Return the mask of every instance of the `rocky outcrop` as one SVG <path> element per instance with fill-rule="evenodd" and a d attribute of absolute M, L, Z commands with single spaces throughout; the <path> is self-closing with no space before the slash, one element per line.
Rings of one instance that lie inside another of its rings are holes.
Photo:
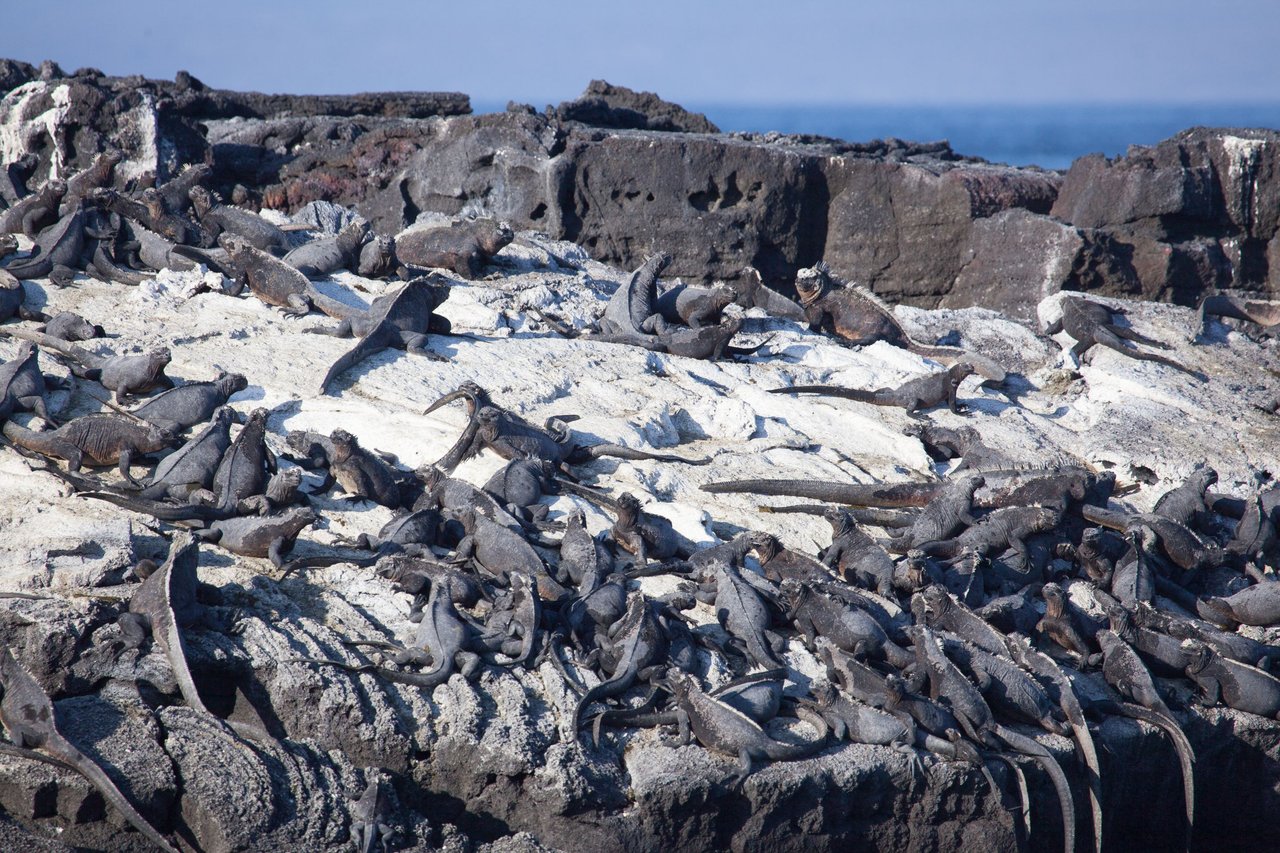
<path fill-rule="evenodd" d="M 593 80 L 581 96 L 573 101 L 563 102 L 555 110 L 555 115 L 562 121 L 574 121 L 597 127 L 697 133 L 720 133 L 719 129 L 702 114 L 689 112 L 678 105 L 667 102 L 652 92 L 637 92 L 626 87 L 614 86 L 603 80 Z"/>

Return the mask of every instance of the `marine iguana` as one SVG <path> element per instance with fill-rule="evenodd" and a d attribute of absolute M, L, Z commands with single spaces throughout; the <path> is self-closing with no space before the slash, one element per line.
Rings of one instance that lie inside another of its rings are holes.
<path fill-rule="evenodd" d="M 15 658 L 7 645 L 0 649 L 0 688 L 4 692 L 0 704 L 0 721 L 14 746 L 38 756 L 46 756 L 57 765 L 78 773 L 88 780 L 111 806 L 158 848 L 169 853 L 177 853 L 176 849 L 139 813 L 100 766 L 81 752 L 60 733 L 57 727 L 55 708 L 50 697 L 31 674 Z"/>
<path fill-rule="evenodd" d="M 1145 603 L 1138 603 L 1130 615 L 1139 627 L 1164 634 L 1177 640 L 1194 639 L 1204 643 L 1222 656 L 1269 671 L 1273 668 L 1280 657 L 1280 646 L 1263 643 L 1232 630 L 1224 630 L 1209 622 L 1159 609 Z"/>
<path fill-rule="evenodd" d="M 104 328 L 100 325 L 93 324 L 75 312 L 63 311 L 48 319 L 44 326 L 37 330 L 52 337 L 68 342 L 83 341 L 105 337 L 106 333 Z"/>
<path fill-rule="evenodd" d="M 698 329 L 704 326 L 714 326 L 720 323 L 723 310 L 730 304 L 735 304 L 738 294 L 731 286 L 718 284 L 710 288 L 698 287 L 680 284 L 667 289 L 656 298 L 654 307 L 669 324 L 683 324 L 693 329 Z"/>
<path fill-rule="evenodd" d="M 358 265 L 355 272 L 363 277 L 380 278 L 391 275 L 397 268 L 398 262 L 395 255 L 395 243 L 392 237 L 377 235 L 365 243 L 360 251 Z"/>
<path fill-rule="evenodd" d="M 824 512 L 824 517 L 832 526 L 832 542 L 821 552 L 820 559 L 823 565 L 836 572 L 848 582 L 872 588 L 882 595 L 892 596 L 894 592 L 896 572 L 894 562 L 885 549 L 860 527 L 851 513 L 833 506 Z"/>
<path fill-rule="evenodd" d="M 49 413 L 45 395 L 47 391 L 46 378 L 39 368 L 37 351 L 34 345 L 24 341 L 18 348 L 14 358 L 0 366 L 0 419 L 6 419 L 15 411 L 31 411 L 50 425 L 57 426 L 56 422 Z"/>
<path fill-rule="evenodd" d="M 834 576 L 823 563 L 805 555 L 788 549 L 772 534 L 756 532 L 748 535 L 748 544 L 758 557 L 765 578 L 773 582 L 778 583 L 788 578 L 806 582 L 820 582 L 833 580 Z"/>
<path fill-rule="evenodd" d="M 240 516 L 216 519 L 210 522 L 207 527 L 195 530 L 195 534 L 200 540 L 214 544 L 237 555 L 260 558 L 268 558 L 276 568 L 281 568 L 299 533 L 319 519 L 315 512 L 309 508 L 296 507 L 282 513 L 265 516 Z"/>
<path fill-rule="evenodd" d="M 766 600 L 756 586 L 748 582 L 737 568 L 726 562 L 718 562 L 712 569 L 709 582 L 699 584 L 695 593 L 698 600 L 712 605 L 718 622 L 725 631 L 744 648 L 746 654 L 754 664 L 766 668 L 774 668 L 783 666 L 777 655 L 785 646 L 785 640 L 770 629 L 773 618 Z"/>
<path fill-rule="evenodd" d="M 995 749 L 1002 743 L 1036 760 L 1051 778 L 1058 795 L 1063 820 L 1064 850 L 1075 850 L 1075 825 L 1074 804 L 1068 783 L 1062 769 L 1045 749 L 1032 739 L 1012 730 L 998 722 L 983 696 L 944 653 L 937 636 L 925 626 L 916 625 L 909 628 L 918 667 L 927 677 L 930 687 L 930 697 L 935 700 L 945 695 L 966 735 L 980 745 Z"/>
<path fill-rule="evenodd" d="M 643 593 L 635 592 L 629 596 L 625 613 L 607 632 L 608 645 L 602 646 L 601 662 L 609 674 L 608 678 L 593 686 L 582 695 L 575 707 L 572 720 L 574 733 L 582 728 L 584 712 L 594 703 L 627 691 L 639 679 L 648 680 L 658 672 L 666 656 L 667 639 Z"/>
<path fill-rule="evenodd" d="M 804 314 L 811 330 L 837 336 L 856 346 L 867 345 L 879 340 L 948 365 L 967 361 L 987 379 L 999 382 L 1005 379 L 1005 370 L 984 356 L 953 347 L 924 345 L 912 339 L 884 302 L 867 288 L 845 284 L 834 277 L 825 263 L 821 261 L 813 267 L 802 269 L 796 275 L 795 286 Z"/>
<path fill-rule="evenodd" d="M 843 398 L 880 406 L 902 407 L 912 414 L 946 403 L 950 411 L 959 415 L 968 409 L 957 402 L 956 393 L 963 380 L 975 372 L 971 363 L 959 362 L 942 372 L 932 373 L 912 379 L 895 388 L 883 388 L 871 391 L 824 385 L 807 385 L 770 389 L 769 392 L 783 394 L 812 393 Z"/>
<path fill-rule="evenodd" d="M 1055 583 L 1045 583 L 1041 589 L 1041 593 L 1046 605 L 1046 612 L 1036 627 L 1037 632 L 1043 637 L 1047 638 L 1063 649 L 1075 654 L 1082 663 L 1095 664 L 1099 661 L 1098 656 L 1084 638 L 1093 632 L 1082 632 L 1078 626 L 1079 615 L 1067 598 L 1063 588 Z"/>
<path fill-rule="evenodd" d="M 507 225 L 485 217 L 443 227 L 404 230 L 395 236 L 395 254 L 401 264 L 432 268 L 446 268 L 468 279 L 477 279 L 484 265 L 514 239 L 514 231 Z"/>
<path fill-rule="evenodd" d="M 963 528 L 974 528 L 980 523 L 973 515 L 975 494 L 986 482 L 984 476 L 971 474 L 954 480 L 947 481 L 935 496 L 930 499 L 908 528 L 885 544 L 886 549 L 898 553 L 905 553 L 924 544 L 947 539 Z"/>
<path fill-rule="evenodd" d="M 1054 734 L 1067 735 L 1070 729 L 1061 710 L 1035 680 L 1008 657 L 1007 649 L 1002 645 L 998 653 L 989 652 L 961 638 L 939 634 L 943 651 L 978 687 L 991 707 L 1025 722 L 1037 725 Z"/>
<path fill-rule="evenodd" d="M 369 224 L 363 220 L 356 220 L 347 225 L 338 234 L 313 240 L 287 253 L 282 260 L 310 279 L 324 278 L 341 269 L 349 268 L 358 263 L 361 249 L 369 232 Z"/>
<path fill-rule="evenodd" d="M 211 237 L 218 238 L 225 234 L 239 245 L 275 255 L 282 255 L 289 250 L 289 240 L 282 230 L 259 215 L 246 210 L 225 205 L 206 189 L 198 185 L 190 188 L 188 195 L 196 216 L 201 224 L 210 231 Z"/>
<path fill-rule="evenodd" d="M 949 427 L 929 423 L 920 428 L 916 426 L 907 433 L 919 439 L 931 457 L 939 461 L 961 458 L 961 462 L 948 472 L 952 477 L 961 472 L 1012 467 L 1012 460 L 1004 451 L 989 447 L 983 442 L 978 431 L 969 426 Z"/>
<path fill-rule="evenodd" d="M 1127 699 L 1149 710 L 1163 722 L 1159 727 L 1168 734 L 1178 756 L 1183 781 L 1185 810 L 1189 836 L 1194 823 L 1194 752 L 1175 716 L 1158 692 L 1149 672 L 1135 651 L 1114 632 L 1105 629 L 1097 632 L 1096 638 L 1104 657 L 1102 672 L 1106 681 Z"/>
<path fill-rule="evenodd" d="M 254 499 L 264 493 L 269 475 L 277 472 L 276 458 L 266 444 L 265 437 L 269 412 L 262 407 L 251 412 L 244 425 L 224 455 L 215 472 L 211 490 L 193 492 L 190 502 L 204 504 L 225 512 L 244 512 L 259 509 Z"/>
<path fill-rule="evenodd" d="M 394 510 L 404 503 L 400 485 L 400 478 L 395 470 L 376 454 L 361 447 L 356 437 L 344 429 L 338 428 L 330 434 L 327 452 L 327 473 L 323 483 L 311 491 L 312 496 L 325 493 L 336 483 L 351 497 L 368 499 Z"/>
<path fill-rule="evenodd" d="M 1205 522 L 1212 514 L 1207 495 L 1208 489 L 1218 482 L 1218 474 L 1216 470 L 1204 464 L 1199 464 L 1182 484 L 1162 495 L 1153 507 L 1153 513 L 1164 517 L 1190 528 L 1203 528 Z"/>
<path fill-rule="evenodd" d="M 85 222 L 86 216 L 83 206 L 78 206 L 73 211 L 61 217 L 57 223 L 44 229 L 36 237 L 32 253 L 26 257 L 10 260 L 2 267 L 16 278 L 26 280 L 48 277 L 54 286 L 63 287 L 69 284 L 74 277 L 76 269 L 80 264 L 85 241 Z"/>
<path fill-rule="evenodd" d="M 354 665 L 332 660 L 305 658 L 298 662 L 335 666 L 352 673 L 371 672 L 384 680 L 417 687 L 432 688 L 447 681 L 456 670 L 469 680 L 483 663 L 480 656 L 471 650 L 475 632 L 468 622 L 461 617 L 454 606 L 448 582 L 432 584 L 426 609 L 420 622 L 412 646 L 398 651 L 392 661 L 399 667 L 432 665 L 430 670 L 419 672 L 395 670 L 372 664 Z M 388 644 L 357 641 L 351 645 L 371 645 L 392 649 L 397 648 Z"/>
<path fill-rule="evenodd" d="M 50 179 L 36 192 L 27 196 L 0 213 L 0 234 L 22 234 L 34 239 L 43 229 L 52 225 L 59 220 L 58 212 L 61 201 L 67 190 L 66 182 L 58 179 Z"/>
<path fill-rule="evenodd" d="M 1205 543 L 1185 525 L 1155 513 L 1129 513 L 1091 505 L 1083 505 L 1080 510 L 1086 520 L 1125 533 L 1130 527 L 1145 526 L 1156 535 L 1160 553 L 1175 565 L 1184 570 L 1211 568 L 1222 565 L 1226 558 L 1225 552 L 1214 543 Z"/>
<path fill-rule="evenodd" d="M 333 317 L 343 319 L 356 314 L 359 310 L 319 292 L 305 275 L 267 252 L 255 247 L 245 238 L 234 235 L 223 235 L 218 242 L 228 253 L 237 273 L 237 286 L 230 295 L 238 295 L 244 286 L 264 303 L 281 308 L 289 316 L 305 316 L 313 307 Z"/>
<path fill-rule="evenodd" d="M 351 809 L 352 826 L 351 837 L 358 853 L 375 853 L 375 849 L 380 847 L 383 853 L 389 853 L 391 840 L 395 837 L 396 828 L 388 822 L 391 816 L 391 807 L 387 791 L 387 782 L 382 771 L 374 770 L 367 774 L 368 782 L 365 790 Z"/>
<path fill-rule="evenodd" d="M 977 614 L 957 600 L 942 587 L 932 583 L 920 593 L 923 603 L 924 620 L 928 627 L 949 632 L 990 654 L 1007 657 L 1005 637 Z"/>
<path fill-rule="evenodd" d="M 1280 718 L 1280 680 L 1258 668 L 1220 656 L 1207 645 L 1196 640 L 1182 640 L 1180 646 L 1186 660 L 1185 674 L 1200 688 L 1203 703 L 1209 705 L 1220 703 L 1234 709 L 1270 718 Z"/>
<path fill-rule="evenodd" d="M 353 311 L 333 330 L 311 330 L 342 337 L 353 335 L 362 339 L 332 364 L 321 381 L 320 387 L 322 394 L 339 375 L 381 349 L 398 348 L 436 360 L 445 360 L 441 356 L 425 349 L 429 332 L 447 334 L 452 330 L 447 319 L 433 313 L 448 297 L 448 285 L 435 276 L 410 280 L 393 295 L 376 297 L 367 312 Z"/>
<path fill-rule="evenodd" d="M 878 622 L 862 609 L 835 600 L 814 590 L 812 586 L 789 580 L 781 584 L 782 597 L 787 609 L 787 617 L 801 634 L 811 650 L 817 636 L 827 637 L 838 647 L 857 656 L 865 655 L 886 660 L 892 666 L 900 668 L 910 665 L 912 658 L 911 654 L 891 640 Z"/>
<path fill-rule="evenodd" d="M 217 410 L 225 405 L 229 397 L 248 387 L 247 379 L 243 374 L 223 372 L 213 381 L 185 383 L 162 392 L 131 411 L 135 417 L 177 433 L 209 420 Z"/>
<path fill-rule="evenodd" d="M 428 414 L 457 399 L 466 400 L 468 410 L 468 425 L 453 446 L 435 465 L 450 473 L 458 464 L 488 448 L 504 458 L 542 458 L 559 466 L 582 464 L 601 457 L 677 462 L 696 465 L 709 464 L 710 459 L 690 459 L 670 454 L 651 453 L 608 443 L 585 445 L 579 443 L 561 419 L 548 418 L 545 428 L 540 428 L 511 412 L 495 405 L 486 391 L 474 383 L 465 383 L 456 390 L 444 395 L 431 404 L 422 414 Z"/>
<path fill-rule="evenodd" d="M 1204 376 L 1167 357 L 1125 345 L 1121 339 L 1162 349 L 1169 349 L 1168 345 L 1147 337 L 1129 328 L 1116 325 L 1113 315 L 1125 313 L 1122 309 L 1116 309 L 1075 296 L 1067 296 L 1061 301 L 1062 316 L 1044 330 L 1046 335 L 1053 335 L 1065 330 L 1076 342 L 1071 349 L 1072 354 L 1078 358 L 1095 345 L 1105 346 L 1130 358 L 1160 363 L 1205 381 Z"/>
<path fill-rule="evenodd" d="M 90 198 L 92 191 L 109 185 L 112 179 L 113 170 L 124 158 L 123 152 L 117 149 L 111 149 L 96 155 L 90 165 L 66 179 L 66 190 L 59 209 L 59 216 L 65 216 L 72 212 L 78 204 Z"/>
<path fill-rule="evenodd" d="M 995 510 L 952 539 L 920 543 L 917 548 L 932 556 L 946 558 L 955 558 L 965 549 L 971 549 L 981 554 L 994 556 L 1011 549 L 1017 553 L 1025 570 L 1030 571 L 1033 563 L 1025 540 L 1033 534 L 1053 531 L 1059 522 L 1061 514 L 1058 509 L 1045 507 L 1006 507 Z"/>
<path fill-rule="evenodd" d="M 467 509 L 456 513 L 455 517 L 462 524 L 465 535 L 456 548 L 452 562 L 458 564 L 473 561 L 482 574 L 504 585 L 509 583 L 510 572 L 518 571 L 534 579 L 542 596 L 549 602 L 558 602 L 568 596 L 568 591 L 552 578 L 538 554 L 523 536 L 492 520 L 474 509 Z"/>
<path fill-rule="evenodd" d="M 678 670 L 668 670 L 664 681 L 672 695 L 676 706 L 681 741 L 688 744 L 691 733 L 704 747 L 737 757 L 739 762 L 738 773 L 732 777 L 734 783 L 741 782 L 751 771 L 753 761 L 766 758 L 773 761 L 797 760 L 811 756 L 826 747 L 828 734 L 825 724 L 819 725 L 819 739 L 801 744 L 788 744 L 770 738 L 759 725 L 740 711 L 704 692 L 693 676 Z"/>
<path fill-rule="evenodd" d="M 171 360 L 171 351 L 166 347 L 153 348 L 137 355 L 121 355 L 99 356 L 73 344 L 45 334 L 11 326 L 2 326 L 0 334 L 23 339 L 60 353 L 74 360 L 73 373 L 86 379 L 97 381 L 105 388 L 115 393 L 116 404 L 122 404 L 126 398 L 144 392 L 173 387 L 173 380 L 164 373 Z"/>
<path fill-rule="evenodd" d="M 1184 677 L 1187 664 L 1187 656 L 1179 641 L 1160 632 L 1137 625 L 1129 611 L 1116 601 L 1104 606 L 1111 630 L 1136 651 L 1154 674 L 1163 677 Z"/>
<path fill-rule="evenodd" d="M 157 453 L 172 446 L 177 441 L 171 432 L 149 424 L 143 425 L 112 414 L 90 414 L 75 419 L 51 431 L 35 432 L 8 421 L 3 425 L 3 434 L 12 444 L 44 456 L 61 458 L 67 462 L 69 471 L 78 472 L 84 464 L 98 466 L 118 465 L 121 474 L 130 484 L 140 485 L 129 469 L 138 457 Z"/>

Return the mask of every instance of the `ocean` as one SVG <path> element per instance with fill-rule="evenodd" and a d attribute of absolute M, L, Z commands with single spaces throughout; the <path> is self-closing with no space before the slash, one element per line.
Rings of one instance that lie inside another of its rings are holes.
<path fill-rule="evenodd" d="M 1130 145 L 1151 145 L 1192 126 L 1261 127 L 1280 129 L 1280 102 L 1261 104 L 1018 105 L 914 106 L 858 105 L 727 105 L 683 103 L 688 110 L 703 113 L 723 130 L 814 134 L 860 142 L 890 137 L 920 142 L 948 140 L 956 153 L 981 157 L 994 162 L 1065 170 L 1079 156 L 1098 151 L 1110 157 L 1122 155 Z"/>

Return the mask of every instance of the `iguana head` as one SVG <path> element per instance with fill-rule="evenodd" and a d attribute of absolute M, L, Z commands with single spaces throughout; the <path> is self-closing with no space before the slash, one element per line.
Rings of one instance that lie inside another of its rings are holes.
<path fill-rule="evenodd" d="M 924 603 L 924 610 L 926 617 L 941 617 L 947 614 L 954 605 L 954 601 L 944 588 L 936 584 L 930 584 L 920 593 Z"/>
<path fill-rule="evenodd" d="M 833 538 L 838 537 L 850 528 L 853 523 L 852 516 L 845 510 L 839 507 L 832 506 L 823 511 L 823 518 L 831 525 L 833 532 Z"/>
<path fill-rule="evenodd" d="M 1213 652 L 1206 644 L 1194 639 L 1183 639 L 1178 647 L 1186 660 L 1185 667 L 1188 672 L 1197 673 L 1209 665 L 1212 659 Z"/>
<path fill-rule="evenodd" d="M 802 306 L 807 307 L 817 301 L 831 289 L 833 285 L 826 264 L 820 261 L 815 266 L 799 270 L 796 275 L 795 288 Z"/>
<path fill-rule="evenodd" d="M 769 562 L 781 549 L 781 545 L 777 538 L 768 533 L 760 532 L 749 533 L 749 541 L 751 550 L 755 551 L 761 562 Z"/>

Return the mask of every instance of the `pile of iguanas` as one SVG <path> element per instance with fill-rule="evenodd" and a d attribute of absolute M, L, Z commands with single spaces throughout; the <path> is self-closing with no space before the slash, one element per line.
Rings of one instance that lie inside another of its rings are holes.
<path fill-rule="evenodd" d="M 427 412 L 464 401 L 468 422 L 452 448 L 435 464 L 411 470 L 345 431 L 288 433 L 282 465 L 268 446 L 268 410 L 240 417 L 227 403 L 250 382 L 240 373 L 176 385 L 165 373 L 171 351 L 101 354 L 78 345 L 103 333 L 80 317 L 46 317 L 22 307 L 21 289 L 7 288 L 9 317 L 47 323 L 42 331 L 6 324 L 0 334 L 22 339 L 18 357 L 0 367 L 0 408 L 5 442 L 82 495 L 154 517 L 174 529 L 167 562 L 147 570 L 120 622 L 127 647 L 153 641 L 170 661 L 182 700 L 246 744 L 269 737 L 264 727 L 221 721 L 205 707 L 185 658 L 183 635 L 202 619 L 197 568 L 201 542 L 273 563 L 280 575 L 344 562 L 371 568 L 414 597 L 415 638 L 407 647 L 357 641 L 343 660 L 300 658 L 305 663 L 427 688 L 493 667 L 554 665 L 577 698 L 565 722 L 599 745 L 605 728 L 673 727 L 677 738 L 735 758 L 739 782 L 760 761 L 802 760 L 844 739 L 892 747 L 923 772 L 935 761 L 966 763 L 1001 797 L 991 761 L 1010 769 L 1026 833 L 1033 829 L 1021 758 L 1030 758 L 1048 774 L 1056 792 L 1064 847 L 1075 849 L 1076 806 L 1067 777 L 1084 779 L 1094 846 L 1103 840 L 1102 777 L 1090 726 L 1114 714 L 1152 723 L 1170 737 L 1183 775 L 1188 832 L 1194 818 L 1194 756 L 1164 679 L 1185 679 L 1199 701 L 1272 717 L 1280 716 L 1280 680 L 1269 672 L 1280 650 L 1237 632 L 1236 627 L 1280 625 L 1280 587 L 1268 571 L 1280 565 L 1280 486 L 1243 500 L 1214 494 L 1215 472 L 1203 467 L 1141 515 L 1109 507 L 1116 478 L 1069 464 L 1037 471 L 1012 466 L 974 430 L 927 426 L 915 434 L 933 455 L 964 460 L 947 480 L 857 485 L 788 479 L 713 483 L 705 491 L 789 495 L 814 500 L 832 528 L 831 544 L 816 556 L 790 550 L 764 529 L 698 548 L 635 497 L 584 484 L 581 466 L 603 456 L 697 466 L 709 460 L 584 442 L 568 416 L 532 424 L 471 382 L 429 404 Z M 327 372 L 321 390 L 371 351 L 390 346 L 424 353 L 428 335 L 451 331 L 435 311 L 448 295 L 448 279 L 428 266 L 474 277 L 513 235 L 492 223 L 473 223 L 458 234 L 410 232 L 391 240 L 372 238 L 360 222 L 303 245 L 251 210 L 223 204 L 202 186 L 209 170 L 195 166 L 159 188 L 127 193 L 110 188 L 111 155 L 91 169 L 32 194 L 0 215 L 0 228 L 32 235 L 37 250 L 7 263 L 11 275 L 70 284 L 76 271 L 132 285 L 151 268 L 206 263 L 288 314 L 321 310 L 362 340 Z M 946 369 L 888 390 L 795 386 L 774 391 L 819 393 L 921 413 L 940 405 L 961 413 L 957 391 L 971 373 L 1000 382 L 1005 371 L 976 353 L 916 343 L 868 293 L 843 286 L 821 265 L 800 275 L 798 307 L 763 289 L 658 287 L 669 255 L 648 259 L 610 301 L 590 339 L 705 359 L 757 352 L 728 346 L 742 321 L 728 306 L 767 306 L 856 345 L 881 339 L 950 364 Z M 94 762 L 60 736 L 52 700 L 6 648 L 0 656 L 0 718 L 17 753 L 84 773 L 115 809 L 162 849 L 172 849 Z M 396 512 L 389 524 L 324 552 L 287 562 L 294 539 L 318 519 L 307 498 L 335 487 Z M 1060 325 L 1082 353 L 1095 343 L 1185 371 L 1163 356 L 1123 344 L 1161 345 L 1121 325 L 1102 304 L 1068 296 Z M 73 376 L 115 394 L 109 410 L 58 423 L 36 348 L 68 361 Z M 400 289 L 360 310 L 319 290 L 310 281 L 344 268 L 406 278 Z M 366 850 L 390 838 L 384 781 L 371 775 L 352 836 Z M 581 512 L 550 520 L 545 499 L 556 494 L 592 503 L 616 520 L 593 537 Z M 508 461 L 482 488 L 452 476 L 459 463 L 487 450 Z M 797 680 L 787 665 L 801 645 L 826 667 L 826 679 Z M 1065 761 L 1029 734 L 1037 728 L 1073 739 L 1080 761 Z M 659 574 L 681 577 L 675 591 L 657 598 L 640 591 L 638 578 Z M 121 481 L 86 475 L 83 466 L 117 466 Z M 303 469 L 324 473 L 319 488 L 301 490 Z M 693 614 L 700 603 L 712 609 L 717 625 L 700 624 Z M 132 472 L 148 456 L 161 457 L 144 480 Z M 42 431 L 15 422 L 21 412 L 46 423 Z M 1205 308 L 1232 316 L 1227 302 Z"/>

